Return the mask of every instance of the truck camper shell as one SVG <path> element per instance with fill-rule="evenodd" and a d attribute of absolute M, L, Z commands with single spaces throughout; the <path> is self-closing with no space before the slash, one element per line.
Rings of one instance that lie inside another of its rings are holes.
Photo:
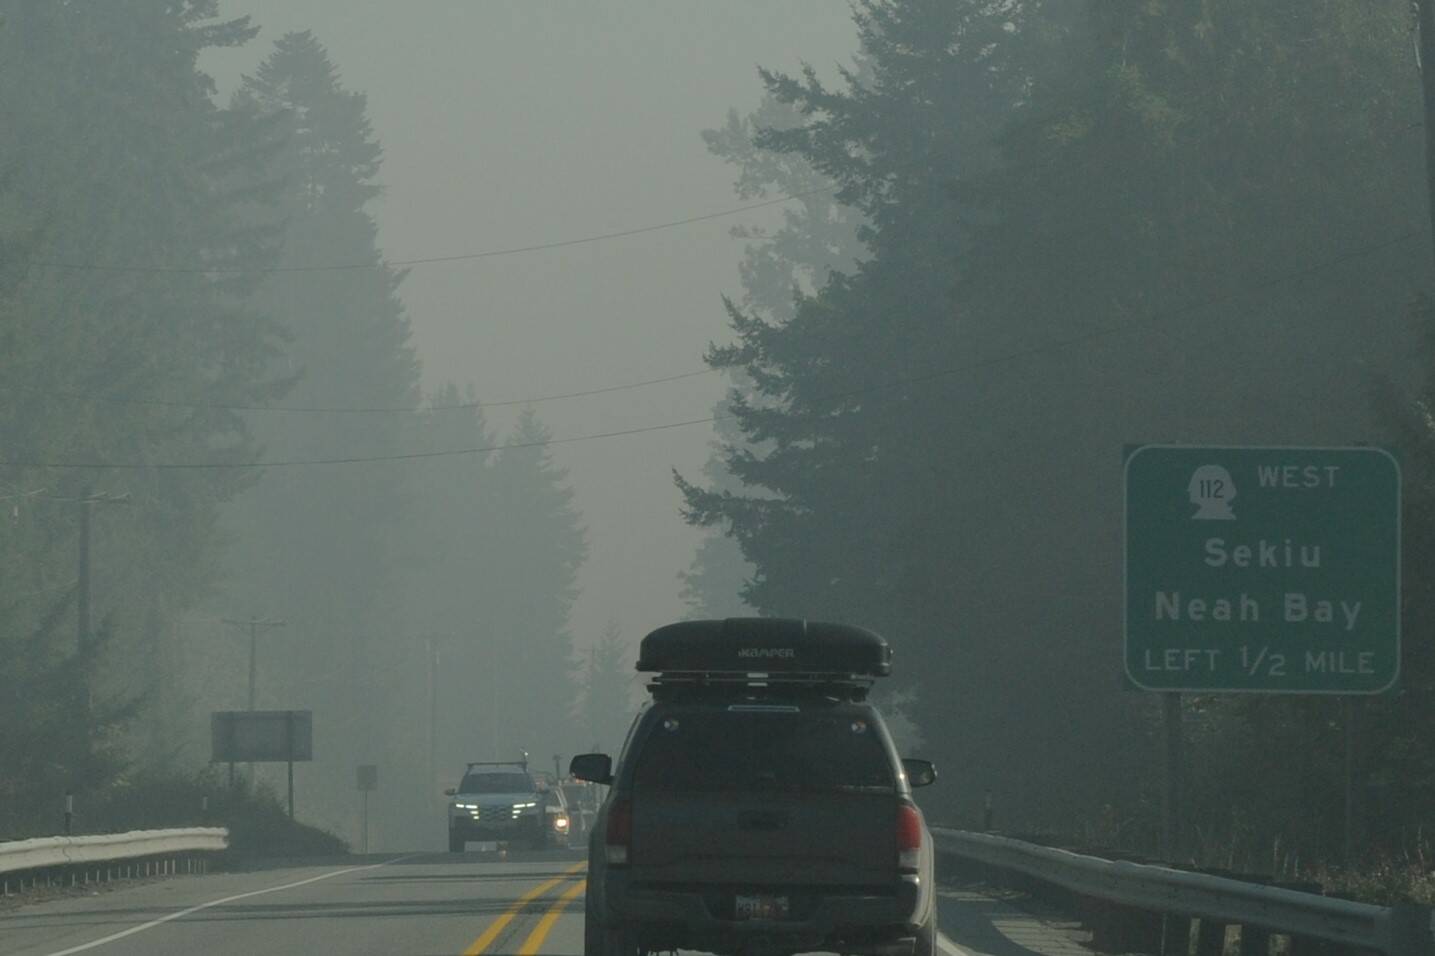
<path fill-rule="evenodd" d="M 656 674 L 648 686 L 657 698 L 692 692 L 757 694 L 765 690 L 790 693 L 802 686 L 826 696 L 861 699 L 876 677 L 890 675 L 891 651 L 886 641 L 875 633 L 854 626 L 789 619 L 757 618 L 731 618 L 723 620 L 686 621 L 665 626 L 648 634 L 641 643 L 637 671 Z"/>

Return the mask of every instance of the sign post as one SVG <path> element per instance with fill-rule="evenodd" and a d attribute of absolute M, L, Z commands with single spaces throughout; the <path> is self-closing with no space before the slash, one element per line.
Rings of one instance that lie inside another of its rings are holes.
<path fill-rule="evenodd" d="M 1350 697 L 1383 693 L 1397 682 L 1400 669 L 1400 470 L 1393 456 L 1377 448 L 1222 447 L 1147 445 L 1129 450 L 1125 463 L 1124 661 L 1127 678 L 1138 688 L 1167 694 L 1168 762 L 1179 760 L 1179 694 L 1184 693 L 1324 694 Z M 1179 838 L 1179 766 L 1168 766 L 1166 831 L 1173 848 Z M 1353 738 L 1347 730 L 1347 774 L 1354 773 Z"/>
<path fill-rule="evenodd" d="M 294 812 L 293 762 L 312 760 L 312 711 L 296 711 L 235 711 L 213 712 L 211 717 L 212 763 L 227 762 L 232 769 L 235 762 L 285 762 L 288 766 L 288 813 L 292 820 Z"/>
<path fill-rule="evenodd" d="M 370 792 L 377 789 L 378 774 L 376 765 L 358 765 L 356 773 L 357 788 L 361 793 L 361 853 L 368 854 L 368 834 L 369 830 L 368 821 L 368 796 Z"/>
<path fill-rule="evenodd" d="M 294 711 L 287 711 L 285 716 L 287 779 L 287 797 L 288 815 L 291 821 L 294 817 L 294 777 L 293 773 L 295 750 L 295 715 Z"/>

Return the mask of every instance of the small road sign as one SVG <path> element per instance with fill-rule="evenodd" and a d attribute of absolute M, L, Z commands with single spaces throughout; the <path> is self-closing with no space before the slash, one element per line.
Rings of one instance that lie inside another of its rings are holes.
<path fill-rule="evenodd" d="M 1398 678 L 1400 663 L 1400 472 L 1394 457 L 1377 448 L 1206 447 L 1146 445 L 1129 451 L 1125 471 L 1125 665 L 1128 678 L 1141 688 L 1160 691 L 1373 694 L 1389 689 Z"/>

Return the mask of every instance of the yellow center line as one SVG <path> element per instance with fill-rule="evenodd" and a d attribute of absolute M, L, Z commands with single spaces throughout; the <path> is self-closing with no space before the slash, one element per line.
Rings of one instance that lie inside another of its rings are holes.
<path fill-rule="evenodd" d="M 463 952 L 463 956 L 479 956 L 499 935 L 522 909 L 535 899 L 541 896 L 585 867 L 587 863 L 578 863 L 564 871 L 562 875 L 547 881 L 523 894 L 510 908 L 503 913 Z"/>
<path fill-rule="evenodd" d="M 537 956 L 538 952 L 551 929 L 569 903 L 586 889 L 586 880 L 581 880 L 561 895 L 520 946 L 517 956 Z"/>

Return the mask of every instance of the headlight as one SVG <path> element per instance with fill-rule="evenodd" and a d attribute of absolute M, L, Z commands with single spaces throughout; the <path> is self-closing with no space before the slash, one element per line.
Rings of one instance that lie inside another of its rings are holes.
<path fill-rule="evenodd" d="M 568 828 L 570 824 L 568 817 L 559 815 L 555 820 L 554 823 L 555 828 L 559 830 L 563 830 Z"/>
<path fill-rule="evenodd" d="M 526 802 L 524 803 L 518 803 L 513 805 L 513 809 L 518 810 L 533 808 L 537 807 L 537 802 Z"/>
<path fill-rule="evenodd" d="M 456 803 L 452 805 L 454 810 L 473 810 L 478 809 L 478 805 Z"/>

